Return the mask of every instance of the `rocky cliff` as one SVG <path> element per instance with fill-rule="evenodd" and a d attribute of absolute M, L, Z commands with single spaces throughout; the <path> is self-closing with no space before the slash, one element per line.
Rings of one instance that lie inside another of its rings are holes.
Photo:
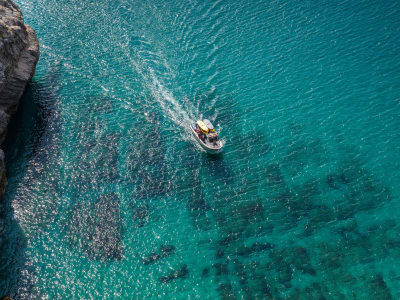
<path fill-rule="evenodd" d="M 21 97 L 28 81 L 30 81 L 34 74 L 35 68 L 39 58 L 39 44 L 34 30 L 29 26 L 24 23 L 22 14 L 18 6 L 10 0 L 0 0 L 0 144 L 4 141 L 11 115 L 17 110 L 20 97 Z M 2 199 L 7 183 L 5 171 L 4 154 L 0 148 L 0 246 L 2 241 L 4 205 Z"/>
<path fill-rule="evenodd" d="M 23 17 L 19 7 L 10 0 L 0 0 L 0 145 L 4 140 L 7 132 L 7 128 L 11 115 L 17 110 L 19 101 L 27 83 L 33 76 L 36 64 L 39 58 L 39 44 L 34 30 L 29 26 L 24 23 Z M 7 182 L 5 174 L 4 157 L 4 152 L 0 148 L 0 199 L 2 198 Z"/>

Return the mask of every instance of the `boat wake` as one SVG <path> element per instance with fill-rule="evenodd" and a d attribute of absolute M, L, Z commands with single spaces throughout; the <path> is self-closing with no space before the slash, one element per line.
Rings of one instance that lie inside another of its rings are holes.
<path fill-rule="evenodd" d="M 144 101 L 143 106 L 143 113 L 145 114 L 155 110 L 155 105 L 160 109 L 165 119 L 171 122 L 170 130 L 175 130 L 179 127 L 179 133 L 184 140 L 192 142 L 196 144 L 190 129 L 191 125 L 196 121 L 198 117 L 202 117 L 199 112 L 201 104 L 196 102 L 196 97 L 191 98 L 187 97 L 180 87 L 174 86 L 176 76 L 163 55 L 153 49 L 148 49 L 152 43 L 143 40 L 143 36 L 141 39 L 145 49 L 141 49 L 137 45 L 137 41 L 135 41 L 136 45 L 136 49 L 123 49 L 127 60 L 134 69 L 134 70 L 140 77 L 143 90 L 142 97 Z M 168 128 L 168 121 L 164 125 Z M 210 119 L 216 118 L 212 115 Z M 179 94 L 177 97 L 175 94 Z M 180 102 L 178 99 L 182 99 Z"/>

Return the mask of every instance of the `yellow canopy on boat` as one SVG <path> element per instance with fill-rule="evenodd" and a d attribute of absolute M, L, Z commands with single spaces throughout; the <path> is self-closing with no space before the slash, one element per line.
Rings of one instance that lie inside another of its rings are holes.
<path fill-rule="evenodd" d="M 199 120 L 196 122 L 199 127 L 204 133 L 208 133 L 209 129 L 208 128 L 204 122 L 200 120 Z"/>

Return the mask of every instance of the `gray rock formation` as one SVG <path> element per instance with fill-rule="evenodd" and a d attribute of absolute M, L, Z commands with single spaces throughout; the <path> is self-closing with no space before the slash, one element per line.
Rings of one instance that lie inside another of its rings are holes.
<path fill-rule="evenodd" d="M 4 140 L 7 132 L 7 128 L 11 115 L 17 111 L 18 104 L 27 83 L 33 77 L 36 65 L 40 55 L 39 48 L 39 44 L 34 30 L 29 26 L 24 23 L 22 14 L 18 6 L 10 0 L 0 0 L 0 145 Z M 4 153 L 0 148 L 0 199 L 2 198 L 7 183 L 4 164 Z"/>

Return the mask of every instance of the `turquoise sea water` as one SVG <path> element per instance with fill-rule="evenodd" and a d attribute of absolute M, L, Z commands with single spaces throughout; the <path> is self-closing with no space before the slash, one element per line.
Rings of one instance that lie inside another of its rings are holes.
<path fill-rule="evenodd" d="M 16 299 L 125 299 L 387 299 L 400 297 L 400 150 L 400 1 L 125 1 L 91 1 L 18 0 L 26 21 L 36 29 L 41 45 L 41 57 L 34 79 L 27 89 L 5 145 L 9 183 L 6 194 L 6 224 L 0 262 L 0 294 L 9 294 Z M 200 116 L 208 117 L 215 123 L 226 144 L 223 155 L 212 157 L 201 151 L 186 128 Z"/>

